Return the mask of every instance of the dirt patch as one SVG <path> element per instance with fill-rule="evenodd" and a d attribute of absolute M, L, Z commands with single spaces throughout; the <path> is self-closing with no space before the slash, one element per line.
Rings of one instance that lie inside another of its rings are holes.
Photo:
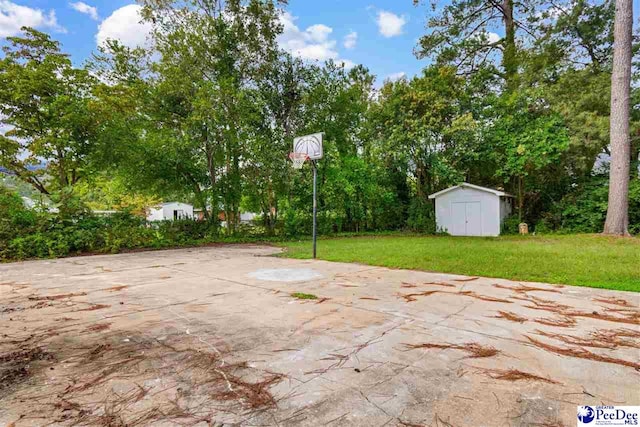
<path fill-rule="evenodd" d="M 444 282 L 426 282 L 425 285 L 430 285 L 446 287 L 456 287 L 456 285 Z M 462 281 L 460 280 L 459 280 L 457 281 Z"/>
<path fill-rule="evenodd" d="M 593 301 L 599 302 L 607 304 L 620 306 L 625 307 L 633 307 L 633 305 L 628 301 L 624 299 L 612 297 L 596 297 L 598 298 L 593 298 Z"/>
<path fill-rule="evenodd" d="M 51 301 L 80 296 L 85 296 L 88 294 L 85 292 L 80 292 L 76 293 L 70 293 L 53 295 L 43 296 L 29 296 L 28 299 L 34 301 Z"/>
<path fill-rule="evenodd" d="M 531 343 L 538 347 L 553 353 L 565 356 L 586 359 L 599 362 L 610 363 L 630 367 L 640 371 L 640 363 L 598 354 L 589 351 L 581 347 L 573 348 L 560 347 L 545 343 L 544 343 L 529 336 L 525 336 Z"/>
<path fill-rule="evenodd" d="M 103 309 L 111 307 L 110 305 L 104 304 L 92 304 L 88 307 L 83 309 L 74 310 L 74 311 L 79 312 L 87 311 L 91 311 Z"/>
<path fill-rule="evenodd" d="M 568 344 L 586 347 L 613 349 L 620 347 L 640 348 L 640 341 L 637 340 L 640 338 L 640 331 L 635 331 L 628 329 L 621 329 L 617 330 L 597 330 L 592 332 L 586 337 L 580 337 L 573 335 L 559 334 L 536 330 L 536 334 L 561 341 Z"/>
<path fill-rule="evenodd" d="M 575 319 L 565 316 L 554 318 L 540 318 L 533 320 L 537 323 L 549 326 L 560 327 L 574 327 L 577 323 Z"/>
<path fill-rule="evenodd" d="M 484 295 L 478 294 L 472 291 L 466 291 L 454 292 L 435 290 L 427 291 L 415 293 L 403 294 L 400 293 L 396 295 L 401 298 L 405 299 L 406 302 L 412 302 L 417 301 L 416 297 L 425 296 L 429 296 L 436 293 L 456 295 L 466 296 L 469 297 L 485 301 L 507 303 L 511 304 L 513 302 L 508 300 L 500 298 Z"/>
<path fill-rule="evenodd" d="M 538 310 L 543 310 L 561 313 L 563 311 L 571 309 L 569 305 L 562 304 L 552 300 L 540 298 L 534 296 L 528 295 L 522 296 L 513 296 L 512 299 L 522 300 L 527 302 L 530 304 L 525 306 L 525 307 Z"/>
<path fill-rule="evenodd" d="M 510 290 L 517 293 L 526 293 L 532 291 L 547 292 L 558 293 L 562 292 L 557 289 L 553 289 L 537 287 L 524 285 L 513 286 L 509 286 L 498 284 L 493 284 L 493 287 Z"/>
<path fill-rule="evenodd" d="M 442 291 L 425 291 L 423 292 L 416 293 L 402 294 L 398 294 L 398 296 L 402 298 L 407 302 L 413 302 L 418 301 L 416 297 L 423 296 L 428 296 L 436 293 L 440 293 Z"/>
<path fill-rule="evenodd" d="M 558 382 L 550 379 L 533 374 L 525 372 L 515 369 L 504 370 L 494 369 L 482 369 L 479 371 L 494 379 L 502 380 L 507 381 L 538 381 L 547 383 L 552 384 L 559 384 Z"/>
<path fill-rule="evenodd" d="M 42 366 L 37 362 L 46 361 L 50 361 L 55 359 L 52 354 L 40 347 L 34 347 L 32 348 L 25 348 L 13 351 L 8 353 L 0 354 L 0 398 L 2 398 L 14 387 L 27 380 L 38 372 Z"/>
<path fill-rule="evenodd" d="M 419 287 L 415 284 L 411 283 L 403 282 L 400 287 L 403 288 L 416 288 Z"/>
<path fill-rule="evenodd" d="M 464 351 L 469 354 L 468 358 L 478 358 L 493 357 L 500 353 L 500 351 L 491 346 L 483 346 L 477 343 L 455 344 L 444 344 L 424 343 L 419 344 L 403 344 L 408 350 L 421 349 L 452 349 Z"/>
<path fill-rule="evenodd" d="M 65 379 L 50 384 L 46 395 L 25 394 L 15 391 L 14 399 L 30 401 L 29 413 L 22 415 L 32 419 L 53 419 L 53 424 L 121 426 L 151 425 L 158 422 L 194 425 L 199 422 L 212 422 L 212 414 L 227 411 L 231 413 L 248 412 L 274 407 L 277 400 L 268 390 L 283 379 L 282 375 L 253 369 L 246 361 L 233 360 L 233 355 L 227 350 L 223 351 L 207 344 L 212 338 L 176 334 L 163 337 L 162 341 L 148 336 L 118 333 L 105 336 L 102 343 L 81 347 L 62 339 L 48 345 L 49 350 L 55 348 L 57 357 L 66 363 L 54 366 L 58 377 Z M 1 384 L 18 384 L 32 375 L 29 365 L 38 360 L 53 360 L 51 354 L 38 348 L 1 355 L 0 364 L 3 368 Z M 12 369 L 4 369 L 5 363 L 11 363 Z M 154 399 L 144 399 L 151 394 Z"/>
<path fill-rule="evenodd" d="M 478 294 L 472 291 L 460 291 L 459 294 L 485 301 L 496 302 L 506 303 L 510 304 L 513 302 L 508 300 L 500 298 L 484 295 Z"/>
<path fill-rule="evenodd" d="M 130 286 L 126 285 L 117 285 L 119 286 L 115 286 L 107 288 L 101 289 L 101 291 L 117 292 L 128 288 Z"/>
<path fill-rule="evenodd" d="M 87 331 L 93 332 L 97 332 L 104 331 L 110 329 L 111 323 L 101 323 L 97 324 L 91 325 L 86 328 Z"/>
<path fill-rule="evenodd" d="M 498 314 L 493 317 L 498 318 L 503 318 L 510 321 L 520 323 L 524 323 L 528 319 L 517 314 L 512 312 L 500 311 L 498 311 Z"/>
<path fill-rule="evenodd" d="M 591 312 L 580 311 L 568 312 L 567 315 L 571 316 L 580 317 L 584 317 L 602 320 L 611 322 L 632 324 L 635 325 L 640 325 L 640 311 L 626 312 L 620 312 L 620 315 L 613 315 L 605 313 L 595 311 Z"/>
<path fill-rule="evenodd" d="M 542 299 L 527 295 L 526 297 L 512 297 L 515 299 L 520 299 L 531 303 L 524 306 L 527 308 L 552 312 L 566 318 L 574 318 L 578 317 L 591 318 L 610 322 L 631 324 L 636 325 L 640 325 L 640 310 L 632 309 L 606 309 L 605 312 L 577 310 L 564 304 L 559 303 L 552 300 Z"/>
<path fill-rule="evenodd" d="M 451 287 L 456 288 L 456 285 L 444 282 L 423 282 L 425 283 L 421 283 L 421 285 L 429 285 L 445 287 Z M 406 282 L 402 282 L 400 287 L 403 288 L 417 288 L 420 284 Z"/>

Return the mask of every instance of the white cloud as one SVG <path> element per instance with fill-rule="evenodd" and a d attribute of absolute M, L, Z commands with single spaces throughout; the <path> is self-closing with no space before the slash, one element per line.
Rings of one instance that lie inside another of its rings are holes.
<path fill-rule="evenodd" d="M 388 38 L 396 36 L 401 35 L 403 31 L 403 26 L 406 24 L 407 20 L 405 16 L 400 16 L 388 11 L 380 10 L 377 15 L 377 22 L 379 31 L 383 36 Z"/>
<path fill-rule="evenodd" d="M 356 45 L 358 36 L 357 32 L 353 31 L 350 32 L 350 33 L 345 36 L 343 43 L 344 47 L 348 49 L 353 49 Z"/>
<path fill-rule="evenodd" d="M 148 37 L 152 29 L 151 23 L 146 22 L 142 23 L 141 10 L 141 6 L 135 4 L 131 4 L 115 10 L 112 14 L 100 23 L 96 36 L 96 44 L 101 45 L 109 39 L 119 40 L 123 45 L 133 48 L 146 45 L 148 44 Z"/>
<path fill-rule="evenodd" d="M 484 43 L 488 43 L 491 44 L 496 43 L 502 39 L 502 37 L 496 33 L 494 32 L 489 32 L 485 31 L 483 32 L 479 32 L 473 35 L 473 38 L 484 44 Z"/>
<path fill-rule="evenodd" d="M 80 2 L 69 3 L 69 6 L 73 9 L 81 13 L 85 14 L 89 16 L 94 20 L 99 20 L 98 12 L 96 7 L 91 6 L 83 2 L 79 1 Z"/>
<path fill-rule="evenodd" d="M 340 58 L 339 53 L 336 48 L 337 42 L 330 37 L 334 29 L 323 24 L 316 24 L 308 27 L 302 31 L 295 23 L 296 17 L 285 11 L 280 16 L 280 21 L 283 26 L 283 33 L 278 36 L 278 42 L 281 48 L 302 59 L 320 61 L 334 60 L 337 64 L 343 64 L 346 68 L 350 68 L 355 65 L 352 61 Z"/>
<path fill-rule="evenodd" d="M 326 42 L 333 31 L 333 29 L 325 25 L 321 24 L 316 24 L 307 28 L 305 32 L 309 40 L 313 42 L 322 43 Z"/>
<path fill-rule="evenodd" d="M 289 12 L 283 12 L 280 17 L 281 24 L 283 25 L 283 32 L 278 38 L 278 42 L 281 47 L 294 55 L 304 59 L 324 61 L 331 59 L 336 59 L 340 56 L 335 49 L 336 45 L 335 40 L 331 40 L 329 37 L 333 30 L 329 27 L 321 24 L 317 24 L 309 27 L 305 31 L 300 30 L 294 22 L 296 18 L 292 16 Z"/>
<path fill-rule="evenodd" d="M 47 12 L 41 10 L 19 5 L 7 0 L 0 0 L 0 37 L 6 37 L 18 35 L 22 26 L 44 29 L 50 29 L 57 32 L 66 32 L 66 29 L 58 24 L 54 9 Z"/>
<path fill-rule="evenodd" d="M 13 129 L 13 126 L 2 122 L 0 120 L 0 135 L 6 135 L 6 131 L 7 132 Z M 0 118 L 1 120 L 1 116 Z"/>
<path fill-rule="evenodd" d="M 406 77 L 406 73 L 404 72 L 396 72 L 398 73 L 393 73 L 389 75 L 385 78 L 385 80 L 394 81 L 396 81 Z"/>

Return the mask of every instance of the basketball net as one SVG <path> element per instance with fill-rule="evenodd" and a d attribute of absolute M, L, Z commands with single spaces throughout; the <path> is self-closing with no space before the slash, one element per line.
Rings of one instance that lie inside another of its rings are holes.
<path fill-rule="evenodd" d="M 290 160 L 291 158 L 293 168 L 296 169 L 300 169 L 303 167 L 304 163 L 309 157 L 306 153 L 301 153 L 291 152 L 289 155 Z"/>

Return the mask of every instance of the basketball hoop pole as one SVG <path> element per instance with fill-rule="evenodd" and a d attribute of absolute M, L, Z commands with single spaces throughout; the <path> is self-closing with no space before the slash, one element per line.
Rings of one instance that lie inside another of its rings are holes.
<path fill-rule="evenodd" d="M 289 156 L 295 169 L 301 169 L 306 160 L 310 160 L 313 171 L 313 231 L 313 259 L 317 258 L 317 160 L 323 158 L 323 149 L 322 145 L 324 132 L 317 133 L 294 138 L 293 143 L 293 150 Z"/>
<path fill-rule="evenodd" d="M 317 229 L 317 169 L 315 160 L 311 160 L 313 171 L 313 259 L 316 259 Z"/>

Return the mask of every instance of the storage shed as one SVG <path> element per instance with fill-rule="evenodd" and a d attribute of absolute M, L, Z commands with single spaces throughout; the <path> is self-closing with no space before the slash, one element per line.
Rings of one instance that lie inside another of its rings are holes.
<path fill-rule="evenodd" d="M 194 217 L 193 206 L 189 204 L 178 202 L 168 202 L 148 208 L 147 220 L 150 221 L 176 220 L 183 219 L 193 219 Z"/>
<path fill-rule="evenodd" d="M 455 236 L 498 236 L 501 231 L 502 220 L 511 214 L 513 197 L 504 192 L 467 183 L 463 183 L 430 195 L 428 199 L 435 199 L 436 225 L 438 231 L 446 232 Z"/>

